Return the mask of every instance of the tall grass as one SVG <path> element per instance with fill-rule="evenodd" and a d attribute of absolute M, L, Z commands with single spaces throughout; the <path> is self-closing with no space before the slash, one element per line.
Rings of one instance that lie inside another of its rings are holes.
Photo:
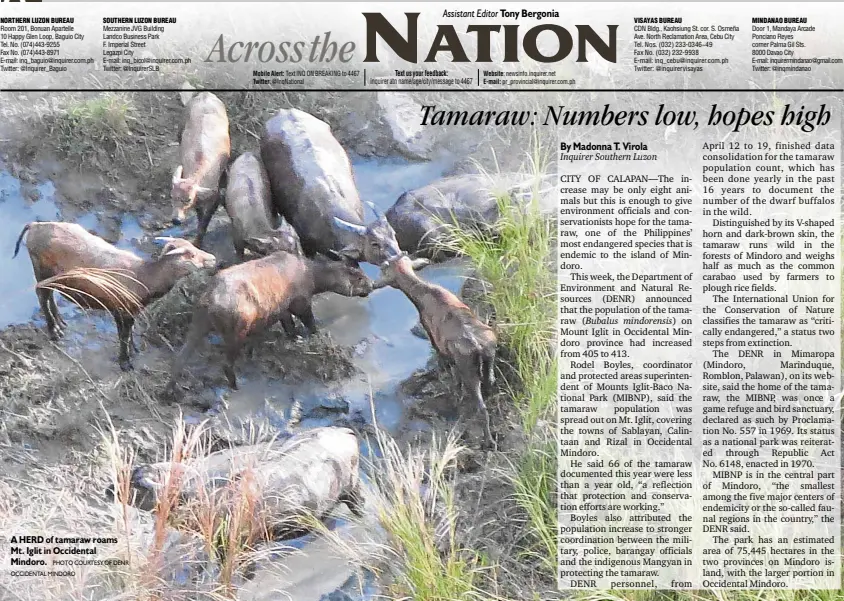
<path fill-rule="evenodd" d="M 557 443 L 549 436 L 543 440 L 536 437 L 515 461 L 510 477 L 513 485 L 515 500 L 527 515 L 530 532 L 534 539 L 536 546 L 525 550 L 524 555 L 536 561 L 543 571 L 548 575 L 555 574 L 557 569 L 557 507 L 553 496 L 556 490 L 557 458 Z"/>
<path fill-rule="evenodd" d="M 105 310 L 117 309 L 131 315 L 139 313 L 143 308 L 142 298 L 130 285 L 145 292 L 146 286 L 138 280 L 128 270 L 81 267 L 42 280 L 36 284 L 36 289 L 48 290 L 61 294 L 85 311 L 86 305 Z"/>
<path fill-rule="evenodd" d="M 175 592 L 183 593 L 166 577 L 179 565 L 173 565 L 173 540 L 196 541 L 186 560 L 195 563 L 195 573 L 205 573 L 203 589 L 190 590 L 191 594 L 203 594 L 202 598 L 219 600 L 236 598 L 238 584 L 258 556 L 255 546 L 268 538 L 265 517 L 259 508 L 261 491 L 254 481 L 253 465 L 249 462 L 227 482 L 207 483 L 202 472 L 202 461 L 210 454 L 208 434 L 205 424 L 188 429 L 180 419 L 174 427 L 166 462 L 148 467 L 147 479 L 155 488 L 154 520 L 149 544 L 142 554 L 142 562 L 131 572 L 135 577 L 127 588 L 152 599 L 163 598 Z M 128 542 L 132 536 L 129 506 L 131 502 L 134 454 L 125 452 L 113 430 L 107 442 L 111 459 L 116 504 L 123 523 L 118 523 L 117 529 Z"/>
<path fill-rule="evenodd" d="M 469 258 L 488 290 L 486 300 L 492 308 L 501 349 L 500 354 L 509 365 L 504 370 L 505 382 L 524 436 L 525 444 L 518 457 L 511 461 L 513 468 L 508 476 L 513 485 L 515 500 L 525 513 L 534 547 L 525 551 L 536 559 L 550 578 L 555 572 L 557 563 L 556 448 L 553 425 L 556 421 L 557 364 L 554 349 L 554 322 L 557 303 L 553 247 L 555 236 L 554 222 L 541 213 L 540 197 L 548 163 L 539 139 L 535 137 L 522 174 L 531 185 L 527 198 L 514 197 L 507 191 L 495 191 L 500 219 L 489 229 L 459 227 L 454 223 L 443 222 L 448 234 L 446 248 Z M 496 174 L 490 174 L 490 180 L 494 183 Z"/>
<path fill-rule="evenodd" d="M 124 94 L 105 93 L 89 98 L 69 102 L 64 109 L 53 116 L 50 133 L 54 135 L 59 148 L 72 156 L 80 156 L 103 149 L 123 156 L 123 145 L 131 136 L 130 124 L 133 118 L 134 106 L 129 96 Z"/>
<path fill-rule="evenodd" d="M 206 458 L 210 451 L 205 424 L 189 429 L 180 418 L 174 426 L 164 462 L 145 467 L 142 478 L 155 489 L 155 513 L 151 514 L 132 507 L 132 496 L 136 491 L 136 452 L 120 437 L 109 418 L 107 428 L 99 428 L 111 478 L 112 503 L 106 507 L 79 497 L 79 481 L 71 480 L 59 489 L 36 488 L 37 496 L 28 488 L 24 493 L 0 494 L 0 532 L 38 534 L 72 537 L 87 533 L 116 538 L 118 542 L 97 544 L 97 560 L 104 560 L 102 565 L 74 568 L 76 576 L 9 576 L 9 571 L 0 571 L 0 599 L 19 599 L 23 601 L 189 601 L 229 601 L 236 598 L 250 568 L 262 554 L 253 550 L 255 540 L 264 537 L 262 516 L 255 510 L 258 492 L 250 481 L 250 465 L 246 465 L 231 482 L 221 483 L 219 495 L 203 493 L 208 483 L 197 479 L 201 472 L 191 468 Z M 190 507 L 181 494 L 187 490 L 196 496 Z M 205 516 L 207 529 L 190 521 Z"/>
<path fill-rule="evenodd" d="M 402 568 L 396 575 L 392 593 L 398 597 L 421 601 L 458 601 L 481 598 L 478 589 L 482 559 L 475 553 L 459 546 L 457 539 L 453 487 L 446 481 L 446 470 L 452 466 L 461 449 L 450 439 L 440 450 L 435 439 L 428 451 L 403 451 L 395 441 L 379 431 L 378 442 L 383 455 L 371 471 L 376 491 L 375 508 L 379 521 L 389 537 L 389 552 Z M 423 487 L 427 480 L 427 490 Z"/>
<path fill-rule="evenodd" d="M 557 377 L 555 356 L 553 352 L 554 328 L 554 314 L 556 310 L 555 271 L 551 252 L 554 236 L 553 222 L 541 214 L 540 199 L 546 164 L 538 138 L 524 168 L 524 181 L 531 183 L 527 199 L 515 198 L 507 191 L 490 190 L 496 195 L 499 212 L 498 222 L 490 229 L 459 227 L 453 223 L 443 222 L 447 233 L 446 249 L 469 258 L 477 270 L 477 277 L 488 285 L 487 301 L 492 307 L 501 344 L 516 376 L 507 380 L 525 432 L 531 432 L 539 421 L 550 419 L 556 405 L 554 401 Z M 489 174 L 493 187 L 496 174 Z"/>

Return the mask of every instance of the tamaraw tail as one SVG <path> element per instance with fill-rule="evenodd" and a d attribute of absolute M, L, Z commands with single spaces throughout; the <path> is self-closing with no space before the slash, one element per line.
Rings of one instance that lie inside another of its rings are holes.
<path fill-rule="evenodd" d="M 17 257 L 22 242 L 25 235 L 31 227 L 32 222 L 25 224 L 17 240 L 15 247 L 13 258 Z"/>

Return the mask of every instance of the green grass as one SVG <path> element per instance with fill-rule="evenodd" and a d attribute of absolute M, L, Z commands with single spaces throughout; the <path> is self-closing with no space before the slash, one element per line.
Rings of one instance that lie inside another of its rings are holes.
<path fill-rule="evenodd" d="M 548 576 L 553 577 L 557 567 L 556 445 L 553 426 L 556 422 L 557 363 L 554 348 L 554 321 L 557 308 L 556 279 L 553 256 L 554 222 L 541 213 L 539 201 L 540 188 L 546 165 L 539 140 L 535 139 L 523 175 L 534 183 L 528 200 L 515 200 L 505 192 L 497 195 L 500 216 L 492 233 L 445 223 L 450 235 L 447 248 L 469 258 L 476 269 L 477 275 L 488 287 L 486 299 L 493 311 L 501 355 L 509 365 L 505 370 L 505 387 L 513 403 L 526 443 L 521 455 L 512 461 L 513 469 L 507 476 L 513 485 L 515 500 L 525 513 L 533 546 L 524 552 L 536 558 Z"/>
<path fill-rule="evenodd" d="M 91 98 L 69 103 L 62 112 L 55 115 L 52 132 L 57 134 L 58 147 L 72 155 L 81 155 L 95 150 L 104 149 L 111 152 L 121 152 L 123 144 L 131 134 L 129 123 L 132 119 L 133 105 L 129 97 L 123 94 L 104 93 Z"/>
<path fill-rule="evenodd" d="M 557 569 L 557 506 L 555 501 L 557 464 L 557 449 L 555 440 L 547 439 L 543 441 L 533 441 L 518 459 L 510 477 L 514 490 L 515 500 L 527 515 L 531 533 L 536 543 L 535 548 L 525 550 L 524 554 L 538 563 L 546 574 L 555 574 Z"/>
<path fill-rule="evenodd" d="M 457 539 L 453 486 L 446 477 L 446 471 L 450 469 L 461 449 L 451 439 L 440 449 L 435 438 L 429 451 L 402 450 L 395 441 L 379 431 L 378 442 L 383 456 L 370 471 L 376 491 L 375 504 L 379 522 L 386 532 L 389 540 L 387 561 L 396 560 L 401 567 L 391 591 L 396 597 L 421 601 L 459 601 L 480 598 L 478 586 L 484 568 L 482 558 L 471 550 L 459 547 Z M 427 480 L 427 491 L 423 493 L 423 484 Z"/>
<path fill-rule="evenodd" d="M 524 431 L 529 434 L 539 421 L 551 418 L 556 409 L 555 394 L 557 380 L 556 359 L 553 349 L 554 337 L 554 318 L 557 306 L 555 269 L 553 265 L 552 246 L 554 235 L 554 222 L 542 215 L 539 203 L 539 191 L 545 166 L 538 140 L 524 173 L 525 179 L 533 179 L 533 193 L 528 201 L 513 200 L 506 192 L 497 195 L 500 216 L 491 233 L 472 228 L 462 228 L 446 223 L 450 235 L 447 247 L 470 259 L 480 279 L 490 286 L 486 300 L 493 309 L 501 348 L 505 349 L 517 377 L 508 382 L 513 399 L 517 406 Z"/>

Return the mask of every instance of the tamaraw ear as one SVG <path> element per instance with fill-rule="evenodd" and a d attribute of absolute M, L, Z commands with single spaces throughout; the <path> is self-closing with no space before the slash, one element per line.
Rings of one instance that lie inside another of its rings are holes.
<path fill-rule="evenodd" d="M 174 172 L 174 174 L 172 180 L 172 185 L 176 185 L 177 184 L 182 180 L 183 166 L 179 165 Z"/>
<path fill-rule="evenodd" d="M 339 262 L 351 267 L 359 267 L 359 261 L 355 258 L 341 252 L 334 251 L 333 249 L 328 249 L 317 254 L 330 261 Z"/>
<path fill-rule="evenodd" d="M 348 245 L 341 250 L 340 253 L 341 256 L 347 258 L 356 262 L 360 261 L 362 256 L 362 252 L 360 248 L 354 245 Z"/>

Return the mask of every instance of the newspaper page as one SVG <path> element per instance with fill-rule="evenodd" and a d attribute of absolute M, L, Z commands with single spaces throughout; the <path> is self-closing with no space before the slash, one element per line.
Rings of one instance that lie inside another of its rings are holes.
<path fill-rule="evenodd" d="M 0 0 L 0 599 L 12 601 L 223 600 L 259 601 L 472 600 L 787 601 L 844 599 L 841 589 L 841 100 L 844 93 L 844 14 L 839 3 L 489 3 L 84 2 Z"/>

